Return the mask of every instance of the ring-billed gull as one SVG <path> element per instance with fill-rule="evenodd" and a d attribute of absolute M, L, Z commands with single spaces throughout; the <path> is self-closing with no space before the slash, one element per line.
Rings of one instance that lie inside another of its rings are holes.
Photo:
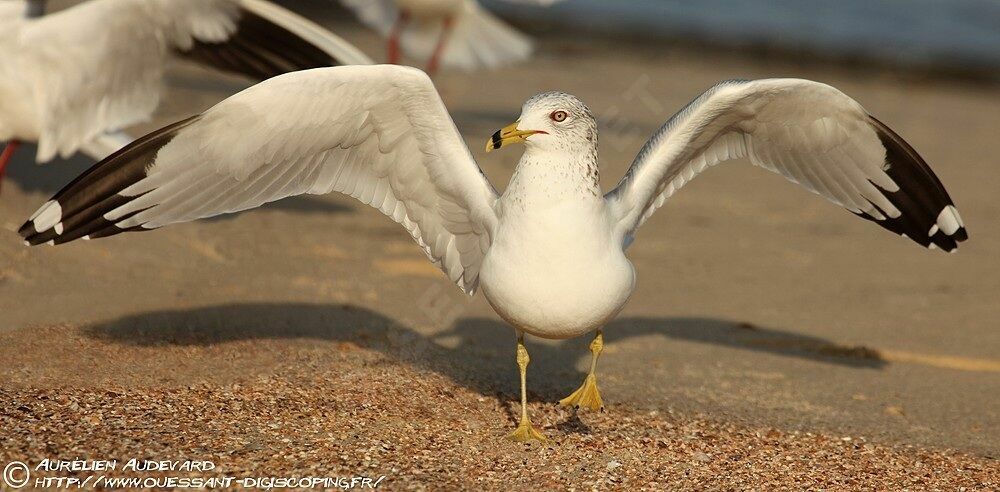
<path fill-rule="evenodd" d="M 522 142 L 527 147 L 504 193 L 498 194 L 477 165 L 427 75 L 417 69 L 388 65 L 314 69 L 275 77 L 235 95 L 203 113 L 143 137 L 86 172 L 44 204 L 19 231 L 29 244 L 59 243 L 142 230 L 247 209 L 288 196 L 336 191 L 351 195 L 402 224 L 435 265 L 470 296 L 479 288 L 499 315 L 515 328 L 521 384 L 521 421 L 511 437 L 516 440 L 546 439 L 531 424 L 526 407 L 526 371 L 529 361 L 523 334 L 561 340 L 594 331 L 591 370 L 580 388 L 561 403 L 601 409 L 595 370 L 603 345 L 601 327 L 622 308 L 635 287 L 635 272 L 625 253 L 641 224 L 674 193 L 706 167 L 741 157 L 797 183 L 864 218 L 926 246 L 952 251 L 967 237 L 961 218 L 938 179 L 911 146 L 850 98 L 831 86 L 796 78 L 721 82 L 670 119 L 645 145 L 616 189 L 602 195 L 598 180 L 597 123 L 590 110 L 576 96 L 548 91 L 526 101 L 516 122 L 495 133 L 487 143 L 487 151 Z"/>
<path fill-rule="evenodd" d="M 492 15 L 475 0 L 341 0 L 341 3 L 355 11 L 360 20 L 387 38 L 388 63 L 399 64 L 402 51 L 412 57 L 427 61 L 427 73 L 434 74 L 440 66 L 465 70 L 493 68 L 521 61 L 531 56 L 533 46 L 530 39 Z M 560 0 L 507 0 L 511 2 L 549 5 Z"/>
<path fill-rule="evenodd" d="M 38 141 L 37 162 L 47 162 L 58 154 L 65 157 L 81 150 L 100 160 L 131 140 L 115 130 L 147 119 L 158 105 L 165 66 L 174 53 L 223 71 L 235 72 L 260 80 L 290 71 L 342 64 L 371 64 L 371 60 L 341 38 L 293 12 L 265 0 L 92 0 L 40 18 L 23 18 L 25 7 L 43 5 L 44 1 L 34 0 L 30 3 L 12 2 L 19 8 L 0 11 L 0 101 L 0 142 L 9 142 L 0 156 L 0 177 L 20 141 Z"/>

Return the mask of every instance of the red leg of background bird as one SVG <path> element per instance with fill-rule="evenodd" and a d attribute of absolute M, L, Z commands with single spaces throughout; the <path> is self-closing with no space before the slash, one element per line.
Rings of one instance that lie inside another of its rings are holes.
<path fill-rule="evenodd" d="M 427 67 L 427 73 L 432 75 L 435 74 L 440 64 L 440 60 L 453 27 L 453 17 L 447 17 L 444 21 L 441 34 L 438 41 L 432 56 Z"/>
<path fill-rule="evenodd" d="M 399 16 L 395 24 L 392 29 L 388 42 L 388 63 L 393 64 L 399 64 L 401 58 L 400 47 L 400 38 L 403 30 L 409 21 L 409 13 L 406 11 L 401 11 Z"/>
<path fill-rule="evenodd" d="M 0 186 L 2 186 L 2 182 L 5 174 L 7 165 L 13 156 L 20 144 L 18 140 L 9 141 L 0 155 Z"/>

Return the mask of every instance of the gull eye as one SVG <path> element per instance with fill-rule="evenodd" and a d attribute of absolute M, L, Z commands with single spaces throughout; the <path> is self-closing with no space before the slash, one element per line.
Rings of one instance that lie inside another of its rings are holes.
<path fill-rule="evenodd" d="M 550 116 L 551 119 L 556 122 L 561 122 L 565 121 L 568 115 L 565 111 L 559 110 L 551 113 Z"/>

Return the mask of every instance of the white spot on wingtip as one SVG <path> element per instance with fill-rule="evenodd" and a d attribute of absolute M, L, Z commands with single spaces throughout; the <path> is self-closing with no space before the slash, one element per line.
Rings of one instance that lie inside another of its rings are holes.
<path fill-rule="evenodd" d="M 951 236 L 961 227 L 960 222 L 957 216 L 957 211 L 953 206 L 949 205 L 942 209 L 937 218 L 936 223 L 944 234 Z"/>
<path fill-rule="evenodd" d="M 45 244 L 50 246 L 54 246 L 55 244 L 54 240 L 50 240 L 45 243 Z"/>
<path fill-rule="evenodd" d="M 64 231 L 64 227 L 62 222 L 58 223 L 54 226 L 54 231 L 55 231 L 57 235 L 61 235 Z"/>
<path fill-rule="evenodd" d="M 24 239 L 23 244 L 26 246 L 30 247 L 31 245 L 31 243 L 29 241 L 25 240 Z"/>
<path fill-rule="evenodd" d="M 932 236 L 938 232 L 939 231 L 939 227 L 937 224 L 933 224 L 928 233 L 928 237 Z"/>
<path fill-rule="evenodd" d="M 937 250 L 938 248 L 936 244 L 932 243 L 930 243 L 928 247 L 929 250 Z"/>
<path fill-rule="evenodd" d="M 84 237 L 83 235 L 81 239 L 87 241 L 91 240 L 91 239 L 90 235 L 85 235 Z"/>
<path fill-rule="evenodd" d="M 957 208 L 952 205 L 950 207 L 955 218 L 961 227 L 965 227 L 965 226 L 964 222 L 957 209 Z"/>
<path fill-rule="evenodd" d="M 37 209 L 33 215 L 27 220 L 29 221 L 34 221 L 53 201 L 50 200 L 45 203 Z"/>
<path fill-rule="evenodd" d="M 55 201 L 49 201 L 42 208 L 35 219 L 33 219 L 33 225 L 36 231 L 40 233 L 48 230 L 57 224 L 61 222 L 62 216 L 62 212 L 61 205 Z"/>

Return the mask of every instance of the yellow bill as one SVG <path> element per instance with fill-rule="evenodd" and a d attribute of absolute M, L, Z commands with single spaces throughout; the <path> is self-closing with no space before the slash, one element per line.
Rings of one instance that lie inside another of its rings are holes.
<path fill-rule="evenodd" d="M 486 144 L 485 151 L 490 153 L 492 150 L 499 149 L 509 144 L 520 143 L 524 142 L 528 136 L 540 133 L 545 133 L 547 132 L 536 130 L 521 130 L 517 128 L 518 123 L 515 122 L 494 133 L 491 138 Z"/>

